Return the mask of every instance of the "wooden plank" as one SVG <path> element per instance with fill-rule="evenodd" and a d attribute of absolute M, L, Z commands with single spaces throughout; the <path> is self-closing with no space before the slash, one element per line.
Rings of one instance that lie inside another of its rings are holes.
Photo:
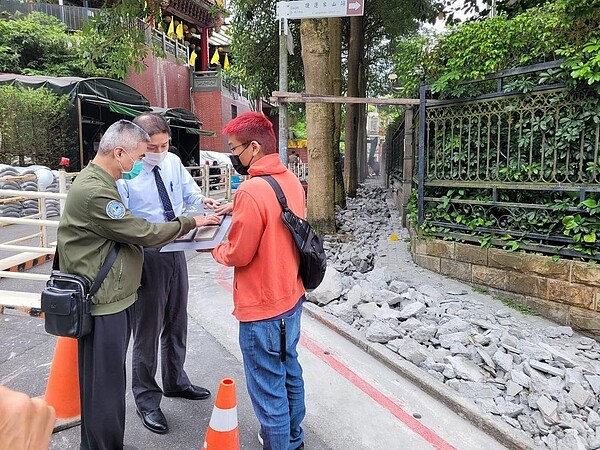
<path fill-rule="evenodd" d="M 26 200 L 26 198 L 21 196 L 21 197 L 0 198 L 0 204 L 3 204 L 17 202 L 21 201 Z"/>
<path fill-rule="evenodd" d="M 355 97 L 335 96 L 319 95 L 303 93 L 297 93 L 274 91 L 269 101 L 277 103 L 331 103 L 354 104 L 369 104 L 409 105 L 419 105 L 420 99 L 390 98 L 365 98 Z M 429 105 L 434 105 L 441 101 L 427 99 L 426 102 Z"/>
<path fill-rule="evenodd" d="M 5 278 L 26 280 L 35 281 L 46 281 L 50 278 L 50 274 L 45 274 L 31 273 L 26 269 L 23 271 L 0 271 L 0 278 Z"/>
<path fill-rule="evenodd" d="M 0 177 L 0 181 L 2 182 L 13 181 L 37 180 L 37 176 L 34 174 L 28 174 L 26 175 L 16 175 Z"/>
<path fill-rule="evenodd" d="M 40 309 L 41 305 L 41 293 L 35 293 L 23 292 L 0 290 L 0 305 L 4 307 L 12 309 L 25 310 L 32 309 L 30 308 Z"/>
<path fill-rule="evenodd" d="M 40 259 L 46 259 L 48 254 L 44 253 L 32 252 L 24 252 L 14 255 L 10 256 L 0 260 L 0 271 L 9 270 L 11 269 L 16 270 L 14 269 L 23 264 L 25 268 L 30 268 L 34 265 L 32 261 L 36 261 L 36 265 L 40 263 Z"/>

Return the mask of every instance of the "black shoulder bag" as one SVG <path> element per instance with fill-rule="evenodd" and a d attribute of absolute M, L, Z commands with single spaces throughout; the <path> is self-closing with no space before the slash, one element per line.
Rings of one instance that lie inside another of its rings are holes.
<path fill-rule="evenodd" d="M 288 208 L 287 200 L 279 184 L 271 175 L 260 176 L 270 184 L 274 191 L 281 206 L 282 210 L 281 219 L 290 231 L 293 239 L 300 253 L 300 261 L 299 272 L 305 289 L 310 290 L 315 289 L 322 281 L 325 274 L 327 263 L 326 255 L 323 246 L 323 238 L 316 232 L 312 228 L 309 223 L 296 215 Z"/>
<path fill-rule="evenodd" d="M 53 265 L 53 271 L 41 295 L 41 310 L 45 316 L 45 330 L 50 334 L 57 336 L 76 338 L 80 338 L 90 333 L 92 328 L 91 306 L 93 297 L 100 287 L 114 262 L 120 249 L 120 243 L 117 243 L 109 253 L 91 287 L 87 279 L 78 275 L 59 272 L 59 258 L 58 249 L 56 250 Z"/>

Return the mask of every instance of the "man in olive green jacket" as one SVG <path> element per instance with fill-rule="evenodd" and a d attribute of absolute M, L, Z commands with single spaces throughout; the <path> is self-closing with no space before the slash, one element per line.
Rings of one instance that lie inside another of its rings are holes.
<path fill-rule="evenodd" d="M 140 127 L 123 119 L 109 127 L 102 138 L 96 157 L 77 177 L 71 187 L 59 225 L 57 238 L 61 271 L 81 275 L 93 282 L 109 252 L 117 243 L 121 244 L 117 257 L 100 288 L 93 298 L 92 314 L 94 323 L 93 331 L 78 342 L 81 407 L 81 450 L 123 450 L 126 381 L 125 358 L 131 330 L 130 306 L 135 302 L 137 289 L 140 285 L 143 259 L 142 247 L 162 246 L 197 226 L 220 223 L 218 216 L 178 217 L 169 223 L 153 224 L 131 214 L 122 203 L 116 185 L 116 179 L 132 178 L 139 173 L 142 158 L 150 138 Z"/>

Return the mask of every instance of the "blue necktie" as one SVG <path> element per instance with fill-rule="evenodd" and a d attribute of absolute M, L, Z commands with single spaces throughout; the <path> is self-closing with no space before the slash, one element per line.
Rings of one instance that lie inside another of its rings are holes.
<path fill-rule="evenodd" d="M 172 204 L 168 195 L 166 188 L 159 172 L 160 170 L 159 166 L 154 166 L 153 171 L 160 199 L 163 206 L 165 218 L 167 222 L 172 221 L 175 217 Z"/>

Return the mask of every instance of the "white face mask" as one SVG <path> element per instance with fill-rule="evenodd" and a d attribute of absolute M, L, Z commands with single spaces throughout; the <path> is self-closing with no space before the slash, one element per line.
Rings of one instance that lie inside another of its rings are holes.
<path fill-rule="evenodd" d="M 164 152 L 157 153 L 151 152 L 145 153 L 143 160 L 149 164 L 156 166 L 163 162 L 166 157 L 168 152 L 164 150 Z"/>

